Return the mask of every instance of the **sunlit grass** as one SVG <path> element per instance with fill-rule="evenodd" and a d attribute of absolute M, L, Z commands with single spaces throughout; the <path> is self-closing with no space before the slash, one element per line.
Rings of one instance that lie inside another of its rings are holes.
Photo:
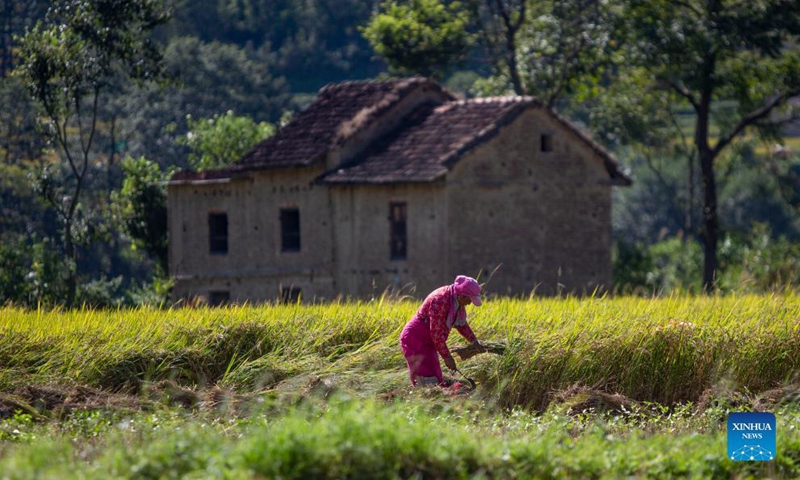
<path fill-rule="evenodd" d="M 463 367 L 506 406 L 517 405 L 544 408 L 551 393 L 578 383 L 620 393 L 635 399 L 670 404 L 697 399 L 705 390 L 721 382 L 757 393 L 794 380 L 800 369 L 800 297 L 790 294 L 768 296 L 674 297 L 658 299 L 631 298 L 493 299 L 480 308 L 470 307 L 470 322 L 481 339 L 507 342 L 509 348 L 503 357 L 485 355 L 462 363 Z M 401 328 L 418 306 L 416 302 L 387 301 L 317 305 L 233 306 L 227 308 L 45 311 L 0 310 L 0 363 L 7 368 L 0 373 L 0 388 L 33 378 L 84 384 L 121 391 L 135 391 L 144 380 L 172 379 L 186 385 L 202 387 L 222 382 L 234 388 L 238 382 L 268 388 L 276 382 L 259 382 L 259 374 L 281 379 L 300 373 L 362 375 L 385 371 L 397 382 L 406 367 L 397 345 Z M 454 331 L 450 345 L 464 341 Z"/>

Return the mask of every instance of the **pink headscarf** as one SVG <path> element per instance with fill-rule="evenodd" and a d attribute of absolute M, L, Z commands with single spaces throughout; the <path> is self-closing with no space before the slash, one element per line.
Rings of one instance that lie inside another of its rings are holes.
<path fill-rule="evenodd" d="M 480 297 L 481 287 L 474 278 L 461 275 L 456 277 L 454 284 L 450 286 L 451 304 L 447 317 L 446 322 L 448 329 L 454 326 L 459 327 L 466 325 L 466 312 L 465 308 L 459 305 L 456 296 L 461 295 L 470 297 L 474 305 L 479 306 L 482 304 Z"/>

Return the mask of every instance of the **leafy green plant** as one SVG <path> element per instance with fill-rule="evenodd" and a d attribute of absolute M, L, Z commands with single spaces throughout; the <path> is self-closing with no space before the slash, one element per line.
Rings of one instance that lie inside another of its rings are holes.
<path fill-rule="evenodd" d="M 449 69 L 462 61 L 466 56 L 473 42 L 473 36 L 468 32 L 469 18 L 467 10 L 458 2 L 443 2 L 439 0 L 414 0 L 403 3 L 392 0 L 381 5 L 381 12 L 374 15 L 362 32 L 372 45 L 375 51 L 387 61 L 392 72 L 400 74 L 418 74 L 440 79 Z"/>
<path fill-rule="evenodd" d="M 220 168 L 227 166 L 238 160 L 256 144 L 275 133 L 275 126 L 266 122 L 257 123 L 249 117 L 234 115 L 233 111 L 229 111 L 222 115 L 216 115 L 212 118 L 204 119 L 195 119 L 187 117 L 189 132 L 179 139 L 179 143 L 189 147 L 192 151 L 189 155 L 189 163 L 195 170 L 202 170 Z"/>

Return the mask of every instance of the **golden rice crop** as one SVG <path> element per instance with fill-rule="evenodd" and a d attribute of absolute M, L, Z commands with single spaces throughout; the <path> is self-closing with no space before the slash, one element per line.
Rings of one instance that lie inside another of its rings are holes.
<path fill-rule="evenodd" d="M 572 298 L 490 299 L 481 307 L 469 307 L 470 322 L 480 339 L 506 341 L 509 347 L 503 357 L 471 359 L 462 365 L 505 404 L 543 407 L 553 392 L 578 384 L 618 392 L 635 399 L 669 404 L 697 399 L 705 389 L 718 385 L 758 392 L 793 381 L 800 370 L 800 297 L 793 294 L 761 296 L 672 297 L 653 299 L 621 297 Z M 401 328 L 419 305 L 414 301 L 377 301 L 303 305 L 233 306 L 223 308 L 43 311 L 0 308 L 0 386 L 29 378 L 81 383 L 120 390 L 136 388 L 141 381 L 169 378 L 188 384 L 213 384 L 269 354 L 270 362 L 301 363 L 325 371 L 401 371 L 406 367 L 396 344 Z M 450 344 L 459 343 L 454 331 Z"/>

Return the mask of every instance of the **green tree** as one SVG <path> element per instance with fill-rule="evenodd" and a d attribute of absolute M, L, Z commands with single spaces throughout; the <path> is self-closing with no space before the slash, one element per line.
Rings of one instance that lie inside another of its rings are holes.
<path fill-rule="evenodd" d="M 715 290 L 718 265 L 717 253 L 720 233 L 717 185 L 717 162 L 723 152 L 740 139 L 749 130 L 756 130 L 763 135 L 775 136 L 780 122 L 775 120 L 789 98 L 800 94 L 800 52 L 789 47 L 800 32 L 800 3 L 782 0 L 753 0 L 746 2 L 727 2 L 720 0 L 627 0 L 627 24 L 635 40 L 628 61 L 647 70 L 651 80 L 646 88 L 672 91 L 691 107 L 694 117 L 692 137 L 699 165 L 703 202 L 703 287 L 706 292 Z"/>
<path fill-rule="evenodd" d="M 474 25 L 477 29 L 482 45 L 488 54 L 489 60 L 494 69 L 495 80 L 500 78 L 507 79 L 510 83 L 514 93 L 521 95 L 527 94 L 520 72 L 518 60 L 519 52 L 519 35 L 529 16 L 528 0 L 468 0 L 467 5 L 471 12 L 471 17 Z"/>
<path fill-rule="evenodd" d="M 140 249 L 155 257 L 159 276 L 166 277 L 168 270 L 168 235 L 167 212 L 167 196 L 162 182 L 168 180 L 173 170 L 162 171 L 158 164 L 143 157 L 136 159 L 129 157 L 121 162 L 124 173 L 124 179 L 120 189 L 112 193 L 113 222 L 132 239 L 134 248 Z"/>
<path fill-rule="evenodd" d="M 48 131 L 58 146 L 67 174 L 50 176 L 41 191 L 58 213 L 61 220 L 67 266 L 66 289 L 66 305 L 71 308 L 75 299 L 77 276 L 75 235 L 76 217 L 90 162 L 98 122 L 99 100 L 112 79 L 119 75 L 141 81 L 156 79 L 161 73 L 159 49 L 147 38 L 147 32 L 168 19 L 157 0 L 100 0 L 89 2 L 81 0 L 62 0 L 53 4 L 47 13 L 45 22 L 40 22 L 22 38 L 20 47 L 22 64 L 16 71 L 24 81 L 29 92 L 42 110 Z"/>
<path fill-rule="evenodd" d="M 556 108 L 565 97 L 574 97 L 580 100 L 591 98 L 597 93 L 598 86 L 609 78 L 619 46 L 617 37 L 623 15 L 616 0 L 568 0 L 546 1 L 540 0 L 529 4 L 527 21 L 521 24 L 516 40 L 516 51 L 517 80 L 512 76 L 512 84 L 519 80 L 521 94 L 537 96 L 548 108 Z"/>
<path fill-rule="evenodd" d="M 275 126 L 266 122 L 257 123 L 248 117 L 234 115 L 231 110 L 222 115 L 217 115 L 209 119 L 187 119 L 189 132 L 179 139 L 179 143 L 188 146 L 192 151 L 189 156 L 189 162 L 192 168 L 199 170 L 219 168 L 227 166 L 244 156 L 254 145 L 275 133 Z"/>
<path fill-rule="evenodd" d="M 385 12 L 374 15 L 364 32 L 376 51 L 399 73 L 411 72 L 438 76 L 465 59 L 478 69 L 487 63 L 492 70 L 489 78 L 478 82 L 472 90 L 481 95 L 513 94 L 537 96 L 547 107 L 554 108 L 568 95 L 583 99 L 596 94 L 597 86 L 608 77 L 620 44 L 614 37 L 621 24 L 621 10 L 617 0 L 466 0 L 462 3 L 437 0 L 415 0 L 404 4 L 393 2 L 384 4 Z"/>
<path fill-rule="evenodd" d="M 187 148 L 177 141 L 189 132 L 187 118 L 209 118 L 230 110 L 259 122 L 276 122 L 291 105 L 291 94 L 285 79 L 273 74 L 274 64 L 252 58 L 244 49 L 216 42 L 204 43 L 195 38 L 182 37 L 171 40 L 164 52 L 164 71 L 173 81 L 164 88 L 152 84 L 143 88 L 131 88 L 118 99 L 123 112 L 124 122 L 120 122 L 119 137 L 127 140 L 125 154 L 137 157 L 144 156 L 158 162 L 163 167 L 170 165 L 187 166 Z"/>
<path fill-rule="evenodd" d="M 382 11 L 371 18 L 363 33 L 378 54 L 385 58 L 394 74 L 419 74 L 440 79 L 449 69 L 464 60 L 472 44 L 472 39 L 467 30 L 469 22 L 468 12 L 457 2 L 446 4 L 438 0 L 412 0 L 406 5 L 393 0 L 381 5 Z"/>
<path fill-rule="evenodd" d="M 0 306 L 10 303 L 32 307 L 40 304 L 49 305 L 54 305 L 63 300 L 65 294 L 64 289 L 64 273 L 63 265 L 53 244 L 48 240 L 41 240 L 35 236 L 28 238 L 19 236 L 12 239 L 7 238 L 0 242 Z"/>

